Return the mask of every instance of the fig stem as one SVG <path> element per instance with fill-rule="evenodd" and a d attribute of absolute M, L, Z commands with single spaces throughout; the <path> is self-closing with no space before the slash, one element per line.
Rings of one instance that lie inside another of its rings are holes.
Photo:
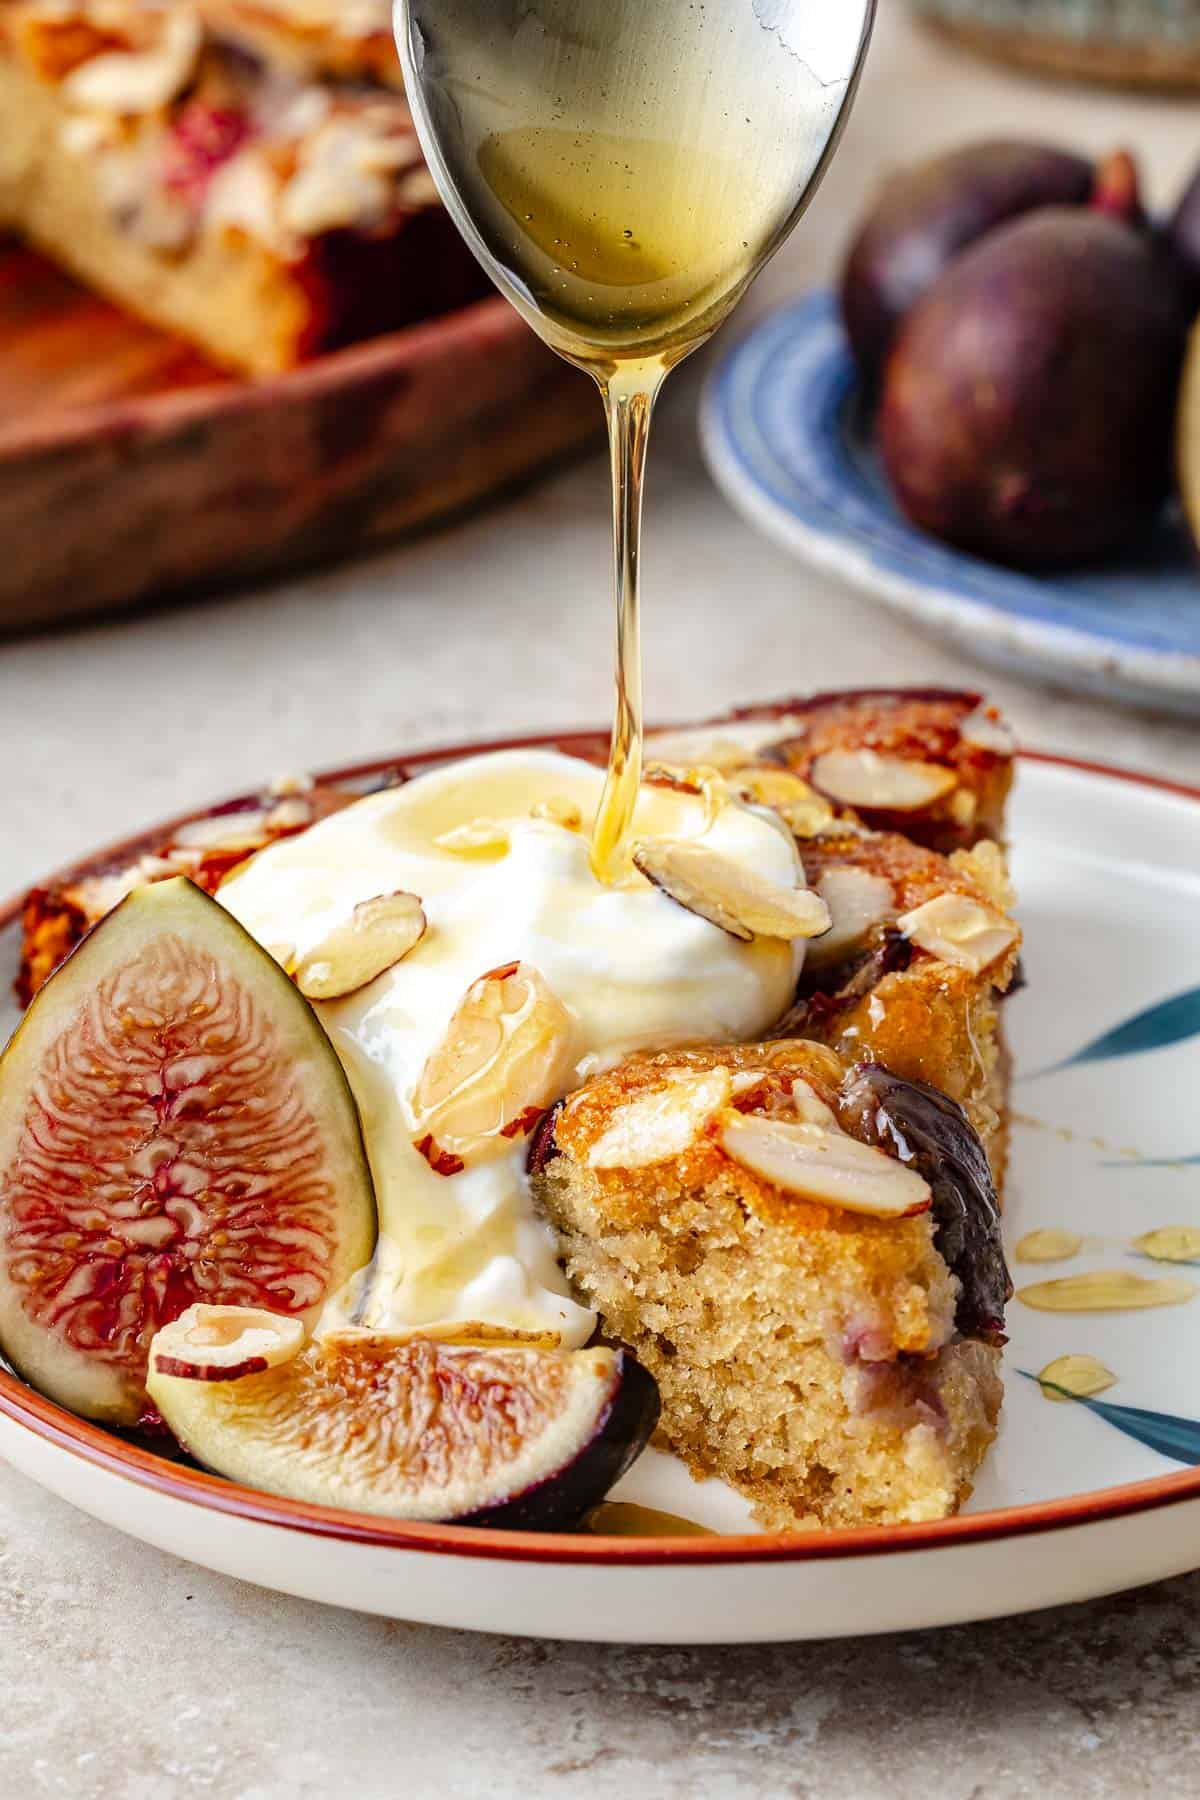
<path fill-rule="evenodd" d="M 1146 221 L 1140 193 L 1140 178 L 1137 164 L 1132 154 L 1122 148 L 1110 153 L 1097 163 L 1089 205 L 1091 210 L 1119 219 L 1136 229 L 1143 227 Z"/>

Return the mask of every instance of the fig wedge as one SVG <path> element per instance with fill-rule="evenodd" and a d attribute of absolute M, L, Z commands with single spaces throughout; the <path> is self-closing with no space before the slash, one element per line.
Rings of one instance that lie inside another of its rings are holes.
<path fill-rule="evenodd" d="M 570 1525 L 603 1497 L 645 1445 L 658 1419 L 659 1403 L 654 1381 L 627 1353 L 598 1346 L 574 1352 L 350 1331 L 322 1336 L 280 1367 L 226 1381 L 185 1379 L 158 1372 L 152 1346 L 149 1385 L 152 1400 L 177 1438 L 196 1459 L 227 1478 L 309 1503 L 401 1518 L 546 1529 Z"/>
<path fill-rule="evenodd" d="M 377 1233 L 374 1194 L 358 1116 L 341 1064 L 311 1008 L 276 963 L 219 904 L 182 877 L 135 890 L 89 934 L 41 990 L 0 1062 L 0 1346 L 20 1373 L 54 1400 L 85 1416 L 120 1425 L 134 1424 L 144 1409 L 148 1347 L 156 1331 L 198 1302 L 261 1308 L 310 1326 L 331 1293 L 370 1259 Z"/>

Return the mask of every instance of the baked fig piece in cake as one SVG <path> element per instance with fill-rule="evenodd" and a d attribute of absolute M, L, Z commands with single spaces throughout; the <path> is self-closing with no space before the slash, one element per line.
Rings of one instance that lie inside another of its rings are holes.
<path fill-rule="evenodd" d="M 183 0 L 5 0 L 0 6 L 0 220 L 87 283 L 148 321 L 187 337 L 218 363 L 259 375 L 282 371 L 320 353 L 463 305 L 484 293 L 487 282 L 446 215 L 425 165 L 404 97 L 381 87 L 307 80 L 261 63 L 208 34 L 197 9 Z"/>
<path fill-rule="evenodd" d="M 567 1272 L 579 1294 L 602 1315 L 604 1334 L 632 1349 L 660 1386 L 663 1436 L 698 1476 L 718 1475 L 746 1495 L 767 1528 L 879 1524 L 942 1518 L 962 1504 L 995 1432 L 1001 1397 L 999 1361 L 1006 1293 L 997 1201 L 982 1148 L 962 1108 L 875 1067 L 849 1067 L 831 1049 L 798 1039 L 757 1046 L 680 1051 L 635 1058 L 593 1079 L 567 1099 L 530 1146 L 534 1195 L 560 1233 Z M 921 1121 L 920 1139 L 910 1146 L 902 1128 Z"/>

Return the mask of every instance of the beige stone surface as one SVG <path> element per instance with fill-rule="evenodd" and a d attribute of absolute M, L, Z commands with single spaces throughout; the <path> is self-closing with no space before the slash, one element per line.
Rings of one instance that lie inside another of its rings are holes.
<path fill-rule="evenodd" d="M 1200 1576 L 1066 1613 L 876 1642 L 721 1651 L 587 1650 L 394 1626 L 273 1596 L 191 1568 L 93 1524 L 10 1472 L 0 1470 L 0 1794 L 117 1797 L 521 1796 L 783 1794 L 845 1800 L 1197 1793 Z M 12 889 L 88 845 L 277 773 L 510 728 L 595 722 L 608 714 L 611 673 L 604 465 L 594 458 L 515 501 L 395 553 L 274 588 L 0 646 L 0 888 Z M 860 598 L 815 578 L 741 524 L 707 480 L 695 445 L 698 366 L 678 377 L 658 426 L 648 511 L 647 693 L 663 719 L 819 684 L 988 679 L 983 671 Z M 1119 140 L 1144 145 L 1153 198 L 1163 202 L 1200 151 L 1197 104 L 1034 86 L 933 45 L 908 26 L 898 0 L 887 0 L 864 92 L 839 157 L 806 223 L 751 301 L 759 309 L 829 271 L 866 186 L 886 163 L 981 132 L 1044 133 L 1099 149 Z M 987 681 L 1031 742 L 1200 780 L 1200 731 L 1004 680 Z"/>

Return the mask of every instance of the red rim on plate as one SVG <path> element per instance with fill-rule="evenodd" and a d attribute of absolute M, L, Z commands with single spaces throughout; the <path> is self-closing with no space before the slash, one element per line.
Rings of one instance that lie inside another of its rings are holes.
<path fill-rule="evenodd" d="M 0 1414 L 84 1461 L 171 1498 L 228 1515 L 310 1535 L 416 1552 L 546 1563 L 689 1564 L 819 1560 L 881 1555 L 1022 1536 L 1136 1514 L 1200 1497 L 1200 1467 L 1075 1496 L 927 1523 L 838 1530 L 672 1539 L 510 1531 L 445 1524 L 421 1524 L 320 1507 L 267 1494 L 161 1458 L 67 1412 L 0 1369 Z M 498 749 L 552 747 L 594 756 L 607 742 L 606 732 L 538 734 L 424 751 L 328 772 L 324 781 L 362 782 L 399 766 L 414 769 Z M 1200 788 L 1092 761 L 1022 749 L 1022 759 L 1145 787 L 1200 803 Z M 136 851 L 176 825 L 203 814 L 193 812 L 89 856 L 49 879 L 65 881 Z M 17 922 L 25 900 L 23 894 L 0 907 L 0 931 Z"/>

